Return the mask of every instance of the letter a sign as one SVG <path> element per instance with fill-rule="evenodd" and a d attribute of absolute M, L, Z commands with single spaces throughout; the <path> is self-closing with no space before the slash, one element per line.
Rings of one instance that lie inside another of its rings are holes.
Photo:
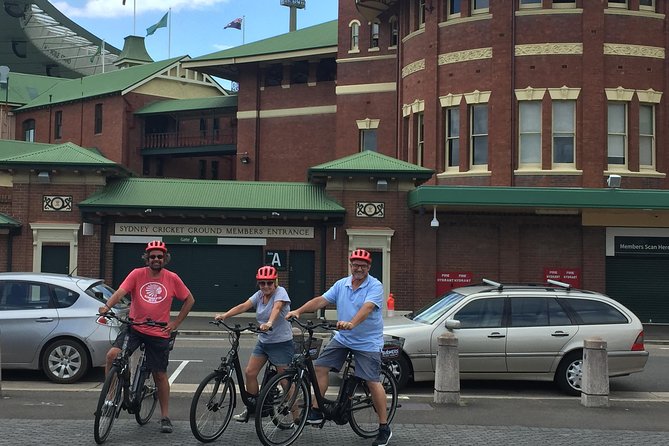
<path fill-rule="evenodd" d="M 287 253 L 284 249 L 279 251 L 266 251 L 265 256 L 265 264 L 275 267 L 278 270 L 284 270 L 287 268 L 287 264 L 286 260 L 287 256 Z"/>

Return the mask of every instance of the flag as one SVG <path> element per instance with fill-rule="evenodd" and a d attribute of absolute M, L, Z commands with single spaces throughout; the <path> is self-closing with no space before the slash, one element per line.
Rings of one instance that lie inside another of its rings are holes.
<path fill-rule="evenodd" d="M 239 17 L 241 18 L 237 18 L 232 21 L 225 26 L 224 29 L 230 28 L 234 28 L 240 30 L 241 30 L 243 22 L 243 18 Z"/>
<path fill-rule="evenodd" d="M 146 29 L 147 33 L 146 36 L 149 36 L 155 33 L 156 30 L 160 28 L 167 27 L 167 22 L 168 20 L 169 10 L 161 19 L 160 21 Z"/>

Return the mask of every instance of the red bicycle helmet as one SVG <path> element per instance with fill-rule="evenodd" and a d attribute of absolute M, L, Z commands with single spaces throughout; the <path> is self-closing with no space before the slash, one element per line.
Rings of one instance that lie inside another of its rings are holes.
<path fill-rule="evenodd" d="M 146 253 L 147 252 L 154 250 L 159 250 L 164 252 L 165 253 L 167 252 L 167 248 L 164 242 L 157 240 L 153 240 L 148 243 L 145 249 Z"/>
<path fill-rule="evenodd" d="M 260 268 L 259 268 L 256 275 L 256 279 L 259 280 L 273 280 L 277 279 L 278 275 L 276 268 L 275 268 L 271 266 L 264 266 Z"/>
<path fill-rule="evenodd" d="M 357 260 L 362 260 L 368 262 L 370 265 L 372 262 L 371 254 L 367 251 L 362 249 L 355 249 L 351 254 L 349 258 L 350 261 Z"/>

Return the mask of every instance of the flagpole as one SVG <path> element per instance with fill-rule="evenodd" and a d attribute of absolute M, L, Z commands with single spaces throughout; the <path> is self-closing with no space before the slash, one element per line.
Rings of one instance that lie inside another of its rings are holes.
<path fill-rule="evenodd" d="M 104 45 L 105 43 L 103 39 L 102 42 L 100 54 L 102 61 L 102 73 L 106 72 L 105 71 L 105 66 L 104 49 Z"/>
<path fill-rule="evenodd" d="M 171 56 L 171 21 L 172 17 L 171 12 L 171 8 L 169 8 L 168 11 L 169 16 L 168 29 L 168 60 Z"/>
<path fill-rule="evenodd" d="M 136 0 L 133 0 L 133 35 L 137 35 L 136 32 Z"/>
<path fill-rule="evenodd" d="M 242 44 L 245 44 L 245 17 L 243 14 L 242 19 L 242 35 L 243 39 Z"/>

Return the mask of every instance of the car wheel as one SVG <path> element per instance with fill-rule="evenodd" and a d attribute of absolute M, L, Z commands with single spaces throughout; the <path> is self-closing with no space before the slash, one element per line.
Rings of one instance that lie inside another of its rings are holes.
<path fill-rule="evenodd" d="M 403 389 L 408 383 L 411 372 L 408 360 L 406 358 L 402 353 L 398 358 L 388 361 L 387 364 L 390 370 L 396 381 L 397 386 L 398 390 Z"/>
<path fill-rule="evenodd" d="M 41 362 L 43 371 L 51 381 L 64 384 L 76 382 L 80 379 L 87 373 L 89 366 L 89 362 L 87 350 L 82 344 L 77 341 L 69 339 L 59 339 L 47 345 L 44 351 Z"/>
<path fill-rule="evenodd" d="M 583 362 L 582 355 L 582 351 L 568 353 L 561 361 L 557 369 L 555 377 L 555 381 L 562 391 L 570 395 L 577 396 L 581 395 L 582 371 Z"/>

